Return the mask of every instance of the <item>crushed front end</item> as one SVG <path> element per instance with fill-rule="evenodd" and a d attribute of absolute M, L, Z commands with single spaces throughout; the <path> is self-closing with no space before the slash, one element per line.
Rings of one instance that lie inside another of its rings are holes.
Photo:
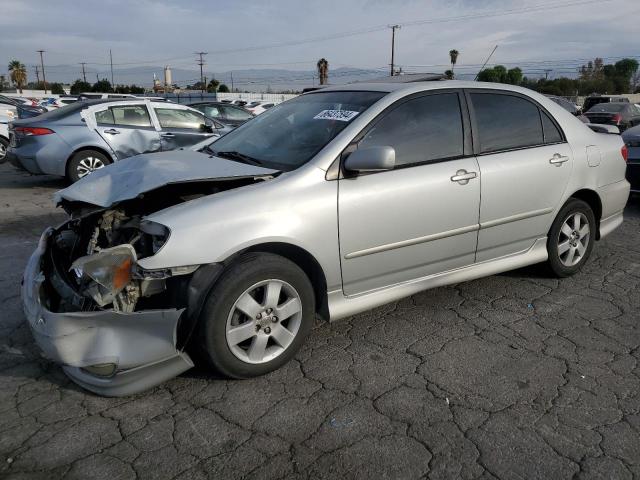
<path fill-rule="evenodd" d="M 143 220 L 144 212 L 135 208 L 142 203 L 131 202 L 127 207 L 102 209 L 70 219 L 60 227 L 47 229 L 41 237 L 37 248 L 30 259 L 23 278 L 22 295 L 25 314 L 37 343 L 47 358 L 63 365 L 65 373 L 74 381 L 88 390 L 107 396 L 129 395 L 144 390 L 176 376 L 194 365 L 184 349 L 207 290 L 219 270 L 219 265 L 191 266 L 150 271 L 139 267 L 137 260 L 154 254 L 164 245 L 170 233 L 164 226 Z"/>

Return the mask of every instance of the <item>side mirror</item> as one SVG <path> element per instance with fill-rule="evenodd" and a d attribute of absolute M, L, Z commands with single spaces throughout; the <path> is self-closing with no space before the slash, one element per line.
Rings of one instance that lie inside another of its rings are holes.
<path fill-rule="evenodd" d="M 395 164 L 395 149 L 390 146 L 377 146 L 371 147 L 360 148 L 351 153 L 346 160 L 344 164 L 344 168 L 349 171 L 358 172 L 372 172 L 390 170 L 394 168 Z"/>
<path fill-rule="evenodd" d="M 214 122 L 207 118 L 205 118 L 205 123 L 200 125 L 200 130 L 203 132 L 210 133 L 214 133 Z"/>

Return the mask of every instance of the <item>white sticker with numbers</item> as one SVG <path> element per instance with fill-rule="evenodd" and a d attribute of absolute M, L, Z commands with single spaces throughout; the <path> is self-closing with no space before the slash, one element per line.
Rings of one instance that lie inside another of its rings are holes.
<path fill-rule="evenodd" d="M 312 118 L 317 119 L 335 120 L 348 122 L 360 113 L 356 111 L 338 110 L 323 110 Z"/>

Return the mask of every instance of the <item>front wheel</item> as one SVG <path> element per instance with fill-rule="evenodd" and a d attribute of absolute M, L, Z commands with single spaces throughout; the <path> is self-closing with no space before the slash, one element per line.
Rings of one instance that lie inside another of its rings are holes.
<path fill-rule="evenodd" d="M 74 183 L 94 171 L 103 168 L 112 162 L 103 153 L 93 150 L 84 150 L 74 154 L 68 163 L 67 168 L 67 176 L 70 182 Z"/>
<path fill-rule="evenodd" d="M 0 137 L 0 164 L 5 162 L 4 161 L 6 160 L 7 150 L 9 143 L 5 138 Z"/>
<path fill-rule="evenodd" d="M 243 256 L 225 271 L 214 286 L 207 299 L 200 320 L 199 342 L 201 352 L 213 367 L 225 375 L 234 378 L 248 378 L 268 373 L 287 363 L 301 347 L 313 324 L 315 313 L 315 300 L 312 286 L 307 276 L 296 264 L 278 255 L 263 253 L 251 253 Z"/>
<path fill-rule="evenodd" d="M 596 229 L 596 220 L 592 209 L 586 202 L 573 198 L 565 204 L 556 217 L 548 235 L 547 246 L 549 257 L 547 263 L 551 271 L 558 277 L 569 277 L 579 271 L 586 262 L 590 255 L 594 245 Z"/>

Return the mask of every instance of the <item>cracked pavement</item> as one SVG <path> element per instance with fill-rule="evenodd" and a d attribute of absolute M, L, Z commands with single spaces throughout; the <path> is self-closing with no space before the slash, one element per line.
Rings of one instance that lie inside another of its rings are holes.
<path fill-rule="evenodd" d="M 42 358 L 25 323 L 19 300 L 19 283 L 24 265 L 44 227 L 64 220 L 64 214 L 52 208 L 51 195 L 65 183 L 52 177 L 34 177 L 5 165 L 0 166 L 0 342 L 0 477 L 16 479 L 90 478 L 94 479 L 377 478 L 514 478 L 640 479 L 640 197 L 630 199 L 624 225 L 597 245 L 584 271 L 570 279 L 550 279 L 534 267 L 426 292 L 333 324 L 319 323 L 294 361 L 266 377 L 243 381 L 226 381 L 203 369 L 195 369 L 145 393 L 126 398 L 101 398 L 82 390 L 66 379 L 60 368 Z"/>

